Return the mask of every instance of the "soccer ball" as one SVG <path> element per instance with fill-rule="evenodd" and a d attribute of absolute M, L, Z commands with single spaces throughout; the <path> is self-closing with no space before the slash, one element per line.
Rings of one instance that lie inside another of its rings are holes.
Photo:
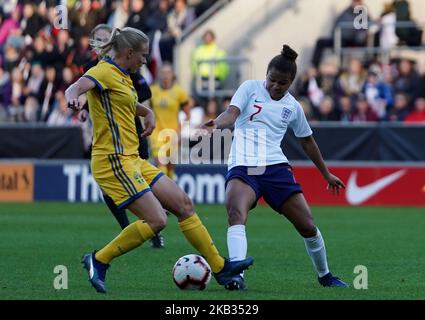
<path fill-rule="evenodd" d="M 172 271 L 173 279 L 175 283 L 180 289 L 193 290 L 204 290 L 210 281 L 211 279 L 211 269 L 209 265 L 205 259 L 201 256 L 193 254 L 189 254 L 182 257 L 178 259 L 174 266 Z"/>

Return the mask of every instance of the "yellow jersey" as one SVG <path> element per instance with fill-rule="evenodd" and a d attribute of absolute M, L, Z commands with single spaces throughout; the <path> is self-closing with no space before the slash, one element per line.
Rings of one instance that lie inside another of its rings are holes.
<path fill-rule="evenodd" d="M 110 58 L 106 58 L 87 71 L 83 76 L 93 81 L 97 86 L 87 92 L 89 111 L 93 126 L 93 140 L 92 155 L 101 155 L 114 154 L 129 155 L 138 154 L 139 141 L 137 133 L 134 119 L 136 115 L 136 105 L 138 97 L 128 71 L 123 69 L 116 64 Z"/>
<path fill-rule="evenodd" d="M 179 123 L 178 116 L 180 109 L 181 105 L 187 102 L 189 97 L 182 87 L 178 84 L 174 84 L 170 89 L 165 89 L 161 88 L 159 84 L 156 84 L 151 87 L 152 94 L 151 101 L 151 107 L 155 113 L 156 123 L 156 127 L 153 133 L 155 135 L 159 134 L 160 131 L 164 129 L 171 129 L 178 131 L 179 127 Z"/>

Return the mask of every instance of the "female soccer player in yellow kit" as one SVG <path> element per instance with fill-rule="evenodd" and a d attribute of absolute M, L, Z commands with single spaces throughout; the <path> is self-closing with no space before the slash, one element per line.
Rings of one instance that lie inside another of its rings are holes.
<path fill-rule="evenodd" d="M 150 138 L 152 156 L 156 164 L 169 178 L 174 179 L 174 165 L 172 160 L 176 158 L 179 143 L 180 127 L 178 115 L 182 107 L 188 103 L 189 97 L 182 87 L 175 81 L 175 77 L 171 63 L 164 63 L 160 70 L 158 83 L 151 86 L 152 95 L 151 100 L 151 107 L 154 112 L 156 120 L 156 129 L 152 134 Z"/>
<path fill-rule="evenodd" d="M 189 197 L 170 179 L 157 168 L 139 157 L 138 150 L 139 143 L 134 121 L 134 117 L 138 115 L 145 118 L 145 135 L 150 135 L 156 126 L 153 111 L 139 103 L 129 73 L 137 70 L 145 63 L 149 48 L 149 38 L 141 31 L 133 28 L 114 29 L 109 42 L 101 45 L 102 53 L 108 57 L 89 70 L 65 91 L 65 95 L 69 106 L 74 109 L 82 108 L 77 98 L 83 93 L 87 93 L 91 118 L 93 123 L 93 141 L 91 165 L 93 176 L 103 191 L 110 196 L 119 207 L 127 207 L 140 219 L 126 227 L 115 239 L 101 249 L 84 255 L 82 262 L 89 275 L 89 281 L 98 292 L 106 293 L 105 276 L 110 262 L 115 258 L 139 246 L 165 227 L 167 218 L 163 208 L 171 212 L 177 216 L 180 228 L 186 238 L 208 261 L 218 283 L 225 286 L 231 282 L 232 277 L 250 266 L 254 261 L 250 257 L 241 261 L 231 262 L 220 255 L 209 234 L 196 213 Z"/>

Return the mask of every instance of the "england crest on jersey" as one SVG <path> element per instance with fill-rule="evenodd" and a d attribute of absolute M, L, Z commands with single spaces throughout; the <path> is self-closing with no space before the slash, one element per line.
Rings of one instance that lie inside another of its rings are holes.
<path fill-rule="evenodd" d="M 293 112 L 289 109 L 285 107 L 282 110 L 282 118 L 284 121 L 288 121 L 289 120 L 292 113 Z"/>

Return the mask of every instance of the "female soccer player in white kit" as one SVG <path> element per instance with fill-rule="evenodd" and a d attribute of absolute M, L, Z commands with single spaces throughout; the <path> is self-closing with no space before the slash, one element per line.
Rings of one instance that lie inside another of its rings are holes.
<path fill-rule="evenodd" d="M 292 129 L 306 153 L 322 174 L 333 193 L 339 193 L 339 188 L 345 188 L 344 183 L 337 177 L 330 173 L 324 162 L 302 108 L 288 90 L 296 75 L 297 69 L 296 63 L 297 53 L 285 44 L 282 51 L 270 61 L 267 69 L 266 80 L 248 80 L 241 85 L 233 96 L 229 108 L 215 119 L 206 123 L 201 127 L 210 133 L 214 130 L 235 126 L 234 136 L 228 162 L 228 173 L 226 179 L 226 203 L 229 224 L 227 239 L 229 258 L 236 260 L 244 259 L 247 252 L 247 242 L 245 227 L 249 210 L 256 206 L 257 201 L 261 196 L 276 211 L 288 219 L 304 239 L 305 245 L 317 273 L 319 283 L 326 287 L 349 287 L 346 283 L 331 274 L 328 267 L 324 241 L 320 232 L 314 223 L 310 209 L 303 195 L 301 187 L 295 180 L 288 160 L 282 152 L 280 144 L 288 127 Z M 225 287 L 230 290 L 245 289 L 243 275 L 238 275 Z"/>

